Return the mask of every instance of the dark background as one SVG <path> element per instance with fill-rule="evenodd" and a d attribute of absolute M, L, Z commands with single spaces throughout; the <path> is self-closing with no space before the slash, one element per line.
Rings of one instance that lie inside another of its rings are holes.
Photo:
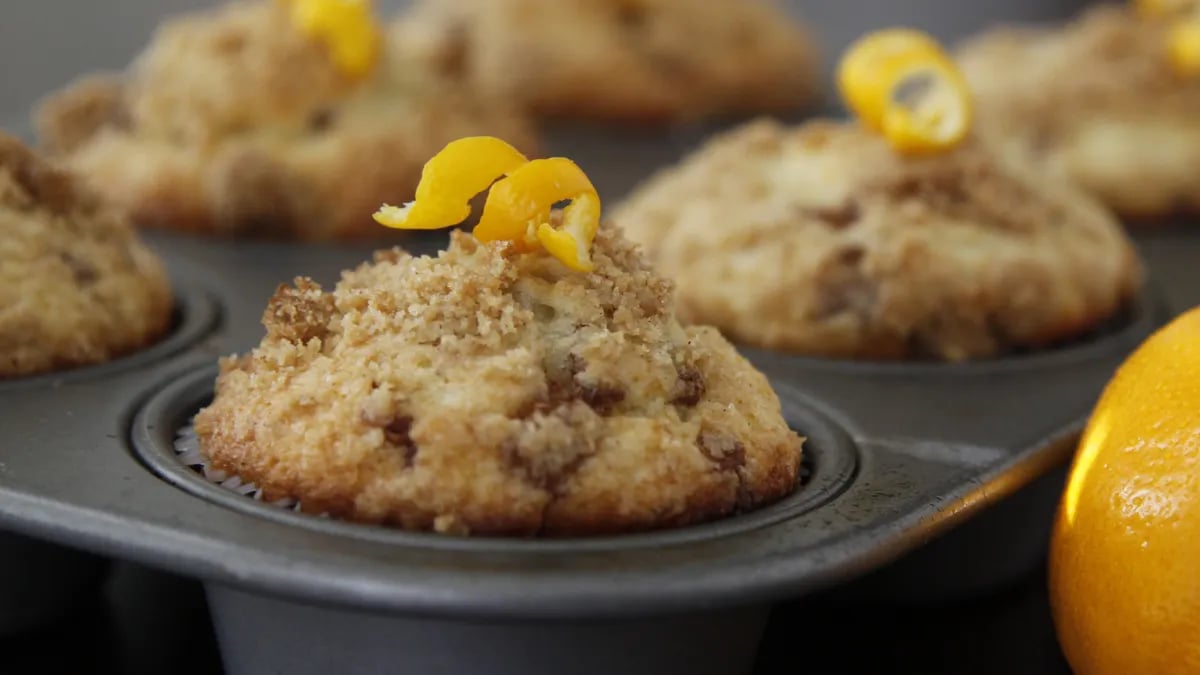
<path fill-rule="evenodd" d="M 1070 675 L 1056 644 L 1044 592 L 1045 574 L 1040 568 L 1012 587 L 988 596 L 930 608 L 861 604 L 845 606 L 840 593 L 832 593 L 776 608 L 763 642 L 755 675 L 838 675 L 864 673 L 920 673 L 926 675 Z M 72 614 L 44 629 L 0 640 L 0 672 L 9 675 L 59 675 L 63 673 L 111 675 L 221 675 L 220 662 L 208 620 L 202 587 L 197 583 L 126 564 L 118 564 L 102 593 L 84 598 Z"/>

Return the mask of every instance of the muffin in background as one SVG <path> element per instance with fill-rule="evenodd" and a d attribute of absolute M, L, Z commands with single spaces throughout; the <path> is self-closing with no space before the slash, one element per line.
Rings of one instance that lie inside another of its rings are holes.
<path fill-rule="evenodd" d="M 507 100 L 479 98 L 475 93 L 420 70 L 400 42 L 364 14 L 345 20 L 334 3 L 306 0 L 248 0 L 165 21 L 146 50 L 125 74 L 88 76 L 45 101 L 35 117 L 45 147 L 88 180 L 108 200 L 128 211 L 137 225 L 241 236 L 316 240 L 378 234 L 368 215 L 380 201 L 411 199 L 425 158 L 454 137 L 485 133 L 502 134 L 527 151 L 536 149 L 535 133 Z M 297 2 L 318 15 L 314 25 L 298 23 Z"/>
<path fill-rule="evenodd" d="M 956 56 L 977 97 L 981 132 L 991 135 L 1004 151 L 1028 158 L 1046 170 L 1068 177 L 1134 225 L 1200 214 L 1200 73 L 1183 73 L 1170 57 L 1173 21 L 1123 6 L 1102 5 L 1062 27 L 1000 27 L 964 43 Z"/>
<path fill-rule="evenodd" d="M 967 360 L 1044 347 L 1086 334 L 1118 314 L 1137 292 L 1141 279 L 1140 263 L 1126 235 L 1105 209 L 1067 184 L 1013 163 L 973 137 L 943 153 L 909 156 L 896 153 L 884 138 L 852 123 L 817 121 L 795 128 L 761 120 L 719 136 L 677 166 L 659 173 L 616 209 L 613 216 L 665 276 L 677 282 L 680 319 L 715 325 L 737 343 L 807 355 L 848 358 Z"/>
<path fill-rule="evenodd" d="M 213 467 L 262 488 L 264 500 L 297 499 L 304 510 L 362 522 L 459 534 L 546 536 L 612 534 L 686 525 L 752 509 L 790 493 L 798 481 L 801 440 L 783 420 L 779 401 L 766 380 L 712 328 L 681 327 L 672 314 L 672 284 L 655 275 L 615 227 L 600 227 L 591 253 L 593 272 L 575 272 L 540 250 L 524 250 L 505 241 L 483 243 L 464 232 L 452 232 L 449 248 L 436 257 L 414 257 L 399 249 L 377 252 L 374 262 L 347 272 L 331 292 L 304 278 L 279 289 L 264 313 L 265 339 L 251 354 L 223 361 L 214 401 L 195 417 L 195 432 Z"/>
<path fill-rule="evenodd" d="M 72 176 L 46 162 L 14 138 L 0 133 L 0 264 L 0 379 L 43 373 L 104 362 L 152 343 L 170 328 L 173 296 L 162 264 L 138 239 L 126 220 L 105 206 Z"/>
<path fill-rule="evenodd" d="M 774 0 L 420 0 L 400 22 L 400 32 L 449 80 L 458 81 L 501 98 L 522 100 L 538 117 L 649 124 L 761 113 L 779 113 L 797 110 L 813 102 L 818 94 L 818 52 L 806 29 L 793 20 Z"/>

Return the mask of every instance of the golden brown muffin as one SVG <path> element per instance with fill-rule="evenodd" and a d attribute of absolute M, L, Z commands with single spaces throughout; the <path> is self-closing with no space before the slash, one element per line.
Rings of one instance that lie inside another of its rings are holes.
<path fill-rule="evenodd" d="M 1002 28 L 968 42 L 959 52 L 960 63 L 977 96 L 980 123 L 1007 151 L 1030 157 L 1049 170 L 1069 177 L 1122 215 L 1135 220 L 1157 219 L 1177 214 L 1200 214 L 1200 79 L 1179 76 L 1167 61 L 1164 24 L 1136 16 L 1131 9 L 1102 5 L 1063 28 Z"/>
<path fill-rule="evenodd" d="M 422 46 L 445 75 L 502 97 L 524 99 L 540 116 L 626 122 L 655 123 L 748 113 L 791 111 L 812 102 L 817 92 L 817 52 L 808 34 L 770 0 L 423 0 L 400 24 L 408 43 Z"/>
<path fill-rule="evenodd" d="M 933 358 L 953 361 L 999 355 L 1020 348 L 1035 348 L 1083 334 L 1118 312 L 1140 287 L 1140 264 L 1124 233 L 1103 208 L 1065 184 L 1012 165 L 974 140 L 946 153 L 919 158 L 898 156 L 883 138 L 852 125 L 819 121 L 792 129 L 764 120 L 719 136 L 680 165 L 653 178 L 613 213 L 632 240 L 643 244 L 660 271 L 677 282 L 680 318 L 715 325 L 737 342 L 811 355 L 881 359 Z"/>
<path fill-rule="evenodd" d="M 268 499 L 294 498 L 310 511 L 412 529 L 481 534 L 558 535 L 628 532 L 704 521 L 775 500 L 794 490 L 802 443 L 781 418 L 780 402 L 766 381 L 712 328 L 682 328 L 671 314 L 672 284 L 654 275 L 632 247 L 612 227 L 602 226 L 592 251 L 595 272 L 573 273 L 545 253 L 515 253 L 506 243 L 483 244 L 463 232 L 453 232 L 450 247 L 436 258 L 411 256 L 399 249 L 378 253 L 374 262 L 347 273 L 331 293 L 305 278 L 279 290 L 263 315 L 268 335 L 250 355 L 224 360 L 214 402 L 195 417 L 196 434 L 214 466 L 260 486 Z"/>
<path fill-rule="evenodd" d="M 67 174 L 47 164 L 12 137 L 0 133 L 0 261 L 0 378 L 28 375 L 106 361 L 155 341 L 169 328 L 172 305 L 170 288 L 164 270 L 155 256 L 137 240 L 127 221 L 99 205 L 99 201 Z"/>
<path fill-rule="evenodd" d="M 351 79 L 336 67 L 323 43 L 308 39 L 292 27 L 281 3 L 262 1 L 236 3 L 167 22 L 127 75 L 86 78 L 45 102 L 36 119 L 44 143 L 90 180 L 109 199 L 130 211 L 137 225 L 251 236 L 323 239 L 378 233 L 368 214 L 380 203 L 411 200 L 424 160 L 456 137 L 479 134 L 497 134 L 529 152 L 536 148 L 533 134 L 523 117 L 504 101 L 481 99 L 460 87 L 441 85 L 415 67 L 396 40 L 386 40 L 380 63 L 364 82 Z"/>

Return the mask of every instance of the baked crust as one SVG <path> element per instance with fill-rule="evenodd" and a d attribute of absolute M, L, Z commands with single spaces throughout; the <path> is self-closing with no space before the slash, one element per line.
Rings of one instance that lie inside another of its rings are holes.
<path fill-rule="evenodd" d="M 1035 349 L 1079 336 L 1115 315 L 1133 297 L 1141 281 L 1140 262 L 1118 224 L 1097 204 L 1065 184 L 1013 165 L 974 139 L 947 154 L 907 159 L 895 154 L 881 137 L 842 123 L 814 122 L 794 129 L 761 120 L 720 136 L 680 164 L 655 176 L 614 211 L 613 217 L 677 286 L 680 318 L 717 326 L 736 342 L 810 355 L 878 359 L 932 358 L 953 361 L 996 356 L 1018 349 Z"/>
<path fill-rule="evenodd" d="M 169 282 L 158 259 L 137 240 L 128 222 L 105 208 L 71 176 L 37 157 L 16 139 L 0 133 L 0 267 L 0 378 L 29 375 L 107 361 L 157 340 L 169 328 L 172 304 Z"/>
<path fill-rule="evenodd" d="M 544 253 L 517 253 L 504 243 L 482 244 L 466 233 L 454 232 L 448 250 L 436 258 L 411 256 L 399 249 L 377 253 L 375 262 L 347 272 L 332 293 L 305 279 L 279 289 L 263 316 L 268 335 L 250 355 L 224 360 L 213 403 L 194 418 L 197 435 L 214 466 L 262 487 L 266 498 L 293 497 L 308 511 L 411 529 L 461 533 L 552 536 L 627 532 L 697 523 L 773 501 L 794 490 L 802 443 L 781 417 L 780 402 L 766 380 L 712 328 L 681 328 L 671 313 L 672 284 L 656 276 L 614 228 L 602 226 L 593 250 L 596 271 L 585 275 L 571 272 Z"/>
<path fill-rule="evenodd" d="M 501 97 L 524 100 L 539 116 L 649 124 L 745 114 L 792 111 L 812 103 L 818 94 L 818 54 L 810 35 L 771 0 L 579 0 L 424 0 L 402 20 L 400 28 L 410 44 L 419 44 L 444 75 Z"/>
<path fill-rule="evenodd" d="M 534 132 L 514 105 L 502 100 L 483 99 L 461 87 L 443 84 L 418 69 L 402 43 L 388 38 L 380 65 L 365 81 L 351 81 L 335 68 L 322 46 L 291 30 L 279 2 L 240 2 L 166 22 L 127 75 L 88 76 L 45 101 L 35 117 L 43 144 L 88 179 L 102 195 L 131 213 L 136 225 L 252 237 L 308 239 L 313 240 L 381 235 L 370 215 L 382 202 L 398 203 L 411 200 L 424 162 L 451 140 L 469 135 L 496 135 L 533 154 L 537 149 Z"/>
<path fill-rule="evenodd" d="M 958 57 L 978 99 L 978 110 L 983 130 L 993 136 L 1005 151 L 1037 161 L 1047 170 L 1068 177 L 1135 224 L 1200 212 L 1200 78 L 1182 78 L 1172 70 L 1165 55 L 1164 24 L 1136 16 L 1131 8 L 1101 5 L 1062 28 L 1000 28 L 967 42 L 959 51 Z"/>

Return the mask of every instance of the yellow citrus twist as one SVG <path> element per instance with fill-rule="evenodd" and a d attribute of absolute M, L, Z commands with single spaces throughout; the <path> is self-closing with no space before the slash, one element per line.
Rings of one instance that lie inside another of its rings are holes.
<path fill-rule="evenodd" d="M 847 105 L 866 127 L 883 135 L 897 151 L 910 154 L 933 153 L 954 147 L 963 141 L 969 133 L 973 118 L 973 105 L 965 79 L 957 67 L 936 41 L 921 32 L 907 29 L 888 29 L 865 36 L 849 47 L 840 64 L 837 75 L 838 86 Z"/>
<path fill-rule="evenodd" d="M 458 224 L 470 215 L 470 199 L 485 190 L 489 191 L 480 220 L 472 234 L 481 241 L 509 241 L 526 251 L 539 245 L 569 268 L 587 273 L 594 269 L 590 250 L 599 225 L 601 206 L 598 195 L 587 176 L 574 162 L 561 157 L 529 161 L 511 145 L 492 137 L 468 137 L 452 142 L 426 163 L 413 202 L 399 207 L 384 204 L 373 217 L 379 224 L 400 229 L 440 229 Z M 558 224 L 552 216 L 556 205 L 565 202 Z"/>
<path fill-rule="evenodd" d="M 324 44 L 337 67 L 350 77 L 362 77 L 371 71 L 378 60 L 383 39 L 381 30 L 373 15 L 371 0 L 276 0 L 288 9 L 292 24 L 305 35 Z"/>

